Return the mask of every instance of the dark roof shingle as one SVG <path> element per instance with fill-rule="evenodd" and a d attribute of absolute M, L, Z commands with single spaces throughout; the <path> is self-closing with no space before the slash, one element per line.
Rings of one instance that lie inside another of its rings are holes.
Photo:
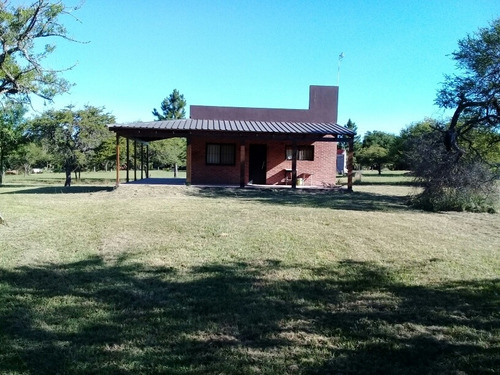
<path fill-rule="evenodd" d="M 170 120 L 146 122 L 138 122 L 122 124 L 112 124 L 108 125 L 109 129 L 113 131 L 140 129 L 163 130 L 205 131 L 222 132 L 284 134 L 304 134 L 327 135 L 338 135 L 355 136 L 354 132 L 340 125 L 333 123 L 315 123 L 293 122 L 252 121 L 220 120 L 183 119 L 181 120 Z"/>

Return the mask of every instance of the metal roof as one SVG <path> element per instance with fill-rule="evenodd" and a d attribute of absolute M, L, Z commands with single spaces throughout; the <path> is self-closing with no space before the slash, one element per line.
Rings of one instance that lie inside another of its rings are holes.
<path fill-rule="evenodd" d="M 184 119 L 178 120 L 170 120 L 146 122 L 138 122 L 122 124 L 112 124 L 108 125 L 109 129 L 118 133 L 133 130 L 138 131 L 142 130 L 161 131 L 197 132 L 201 131 L 208 132 L 253 133 L 280 134 L 331 135 L 338 135 L 353 136 L 357 133 L 340 125 L 333 123 L 284 122 L 262 121 L 224 120 Z"/>

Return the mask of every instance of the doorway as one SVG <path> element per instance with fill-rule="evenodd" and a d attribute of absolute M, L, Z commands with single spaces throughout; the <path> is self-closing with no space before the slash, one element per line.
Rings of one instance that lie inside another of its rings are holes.
<path fill-rule="evenodd" d="M 267 157 L 267 145 L 263 144 L 251 144 L 249 148 L 249 183 L 258 184 L 266 184 Z"/>

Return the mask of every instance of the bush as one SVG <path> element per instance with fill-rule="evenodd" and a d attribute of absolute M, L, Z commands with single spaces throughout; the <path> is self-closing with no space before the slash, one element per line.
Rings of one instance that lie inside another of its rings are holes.
<path fill-rule="evenodd" d="M 455 153 L 446 151 L 442 142 L 441 133 L 433 132 L 414 139 L 407 156 L 416 180 L 423 187 L 423 191 L 411 198 L 411 203 L 414 207 L 430 211 L 452 211 L 495 212 L 495 207 L 498 202 L 499 192 L 497 180 L 498 176 L 490 166 L 471 155 L 467 155 L 460 157 Z"/>

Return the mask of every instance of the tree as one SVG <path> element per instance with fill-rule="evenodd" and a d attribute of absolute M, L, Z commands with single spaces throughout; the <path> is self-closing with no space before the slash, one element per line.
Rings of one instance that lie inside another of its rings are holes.
<path fill-rule="evenodd" d="M 455 154 L 446 150 L 443 146 L 441 133 L 437 131 L 430 131 L 408 138 L 407 143 L 406 157 L 412 168 L 412 172 L 416 180 L 422 188 L 422 192 L 413 196 L 411 202 L 415 207 L 430 211 L 461 211 L 494 212 L 498 192 L 495 176 L 487 165 L 478 159 L 463 157 L 457 161 Z"/>
<path fill-rule="evenodd" d="M 162 114 L 159 113 L 155 107 L 152 113 L 158 121 L 172 119 L 181 119 L 185 118 L 185 112 L 186 100 L 184 99 L 184 95 L 180 94 L 178 90 L 174 89 L 172 93 L 166 98 L 162 101 L 161 106 Z"/>
<path fill-rule="evenodd" d="M 28 6 L 9 7 L 7 1 L 0 2 L 0 100 L 13 99 L 26 103 L 30 103 L 30 95 L 35 95 L 51 102 L 56 94 L 68 91 L 70 86 L 66 80 L 59 77 L 60 70 L 53 70 L 41 64 L 55 49 L 54 44 L 46 44 L 47 39 L 60 38 L 71 40 L 68 36 L 66 28 L 58 21 L 61 15 L 70 14 L 73 9 L 66 8 L 61 1 L 52 2 L 48 0 L 36 0 L 32 5 Z"/>
<path fill-rule="evenodd" d="M 361 149 L 357 152 L 356 156 L 359 163 L 377 170 L 381 175 L 382 168 L 387 164 L 391 163 L 390 152 L 389 152 L 396 137 L 395 135 L 379 131 L 370 132 L 370 131 L 365 134 Z"/>
<path fill-rule="evenodd" d="M 422 192 L 414 197 L 413 201 L 415 206 L 429 210 L 450 210 L 493 211 L 498 194 L 497 186 L 498 164 L 494 166 L 499 161 L 500 127 L 500 18 L 490 24 L 490 28 L 483 28 L 458 42 L 458 49 L 452 55 L 459 73 L 452 75 L 447 75 L 435 101 L 440 107 L 453 110 L 453 114 L 449 121 L 433 125 L 434 131 L 422 136 L 414 146 L 409 156 L 414 174 L 423 187 Z"/>
<path fill-rule="evenodd" d="M 22 105 L 15 103 L 7 103 L 0 112 L 0 186 L 2 186 L 5 162 L 8 155 L 13 152 L 22 144 L 23 138 L 23 131 L 22 127 L 23 123 L 23 117 L 26 112 Z"/>
<path fill-rule="evenodd" d="M 403 170 L 411 170 L 412 162 L 408 157 L 410 149 L 415 144 L 415 140 L 426 134 L 433 132 L 438 123 L 435 119 L 427 118 L 422 121 L 416 122 L 401 130 L 399 136 L 396 137 L 392 143 L 389 152 L 390 158 L 392 161 L 394 169 Z"/>
<path fill-rule="evenodd" d="M 95 154 L 95 151 L 108 139 L 113 136 L 107 129 L 106 125 L 115 121 L 114 117 L 108 113 L 104 113 L 104 108 L 100 108 L 91 106 L 85 106 L 84 109 L 75 111 L 71 107 L 61 110 L 49 110 L 37 118 L 33 119 L 29 128 L 29 134 L 32 138 L 42 142 L 46 142 L 50 144 L 57 155 L 61 158 L 60 162 L 66 173 L 66 177 L 65 186 L 70 186 L 71 182 L 71 172 L 78 171 L 87 166 L 89 162 Z"/>
<path fill-rule="evenodd" d="M 173 138 L 152 143 L 150 148 L 153 163 L 159 166 L 174 166 L 174 176 L 177 176 L 177 169 L 178 165 L 186 165 L 186 138 Z M 185 118 L 185 112 L 186 102 L 184 95 L 180 94 L 178 90 L 174 89 L 170 96 L 164 99 L 161 105 L 162 114 L 159 113 L 156 108 L 152 112 L 157 121 L 173 119 L 181 119 Z"/>
<path fill-rule="evenodd" d="M 487 134 L 491 145 L 500 143 L 500 26 L 500 18 L 491 23 L 489 28 L 481 28 L 478 32 L 463 39 L 458 42 L 459 49 L 452 54 L 460 74 L 446 75 L 442 88 L 438 92 L 435 103 L 443 108 L 454 109 L 450 122 L 438 128 L 444 133 L 444 143 L 448 152 L 455 153 L 457 160 L 468 151 L 475 150 L 471 136 L 476 130 Z"/>
<path fill-rule="evenodd" d="M 363 147 L 357 154 L 357 159 L 361 165 L 369 166 L 374 169 L 378 171 L 379 176 L 383 167 L 388 161 L 389 150 L 378 145 L 375 144 L 368 147 Z"/>
<path fill-rule="evenodd" d="M 355 132 L 356 133 L 358 132 L 358 128 L 355 122 L 354 122 L 350 119 L 348 119 L 348 122 L 343 126 L 346 128 Z M 361 135 L 357 134 L 354 138 L 354 149 L 355 151 L 360 149 L 362 144 L 361 141 Z M 347 149 L 345 144 L 342 145 L 343 149 Z"/>
<path fill-rule="evenodd" d="M 150 157 L 153 164 L 153 168 L 157 168 L 181 166 L 186 166 L 186 143 L 185 138 L 173 138 L 171 139 L 162 140 L 155 142 L 153 142 L 150 147 Z"/>

